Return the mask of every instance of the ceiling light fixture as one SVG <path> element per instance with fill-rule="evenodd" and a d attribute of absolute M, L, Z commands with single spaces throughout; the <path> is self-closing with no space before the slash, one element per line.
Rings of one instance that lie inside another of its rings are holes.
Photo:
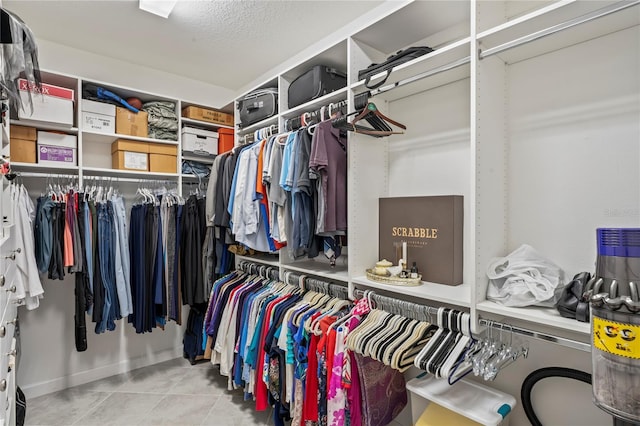
<path fill-rule="evenodd" d="M 166 18 L 170 15 L 178 0 L 139 0 L 139 8 L 150 13 Z"/>

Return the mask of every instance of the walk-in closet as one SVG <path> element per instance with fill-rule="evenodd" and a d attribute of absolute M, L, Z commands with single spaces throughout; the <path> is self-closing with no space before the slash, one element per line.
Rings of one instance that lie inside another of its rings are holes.
<path fill-rule="evenodd" d="M 3 425 L 209 425 L 346 426 L 540 425 L 544 426 L 640 425 L 640 0 L 514 0 L 214 1 L 170 0 L 83 1 L 0 0 L 0 418 Z"/>

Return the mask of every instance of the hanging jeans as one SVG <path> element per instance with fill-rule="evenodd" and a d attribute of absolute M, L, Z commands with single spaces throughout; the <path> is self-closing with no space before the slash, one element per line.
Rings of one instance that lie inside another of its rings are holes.
<path fill-rule="evenodd" d="M 49 279 L 58 280 L 64 279 L 64 229 L 65 225 L 64 212 L 65 203 L 54 203 L 52 210 L 52 253 L 51 260 L 49 264 L 48 275 Z"/>
<path fill-rule="evenodd" d="M 112 197 L 111 206 L 113 210 L 113 222 L 115 273 L 119 308 L 121 317 L 126 317 L 132 312 L 131 303 L 130 269 L 129 260 L 129 251 L 126 228 L 126 213 L 123 201 L 121 197 Z"/>
<path fill-rule="evenodd" d="M 98 246 L 100 267 L 101 275 L 105 290 L 104 309 L 101 321 L 96 327 L 96 332 L 101 333 L 106 330 L 113 331 L 115 326 L 117 297 L 114 276 L 114 268 L 112 248 L 112 242 L 113 238 L 112 231 L 112 216 L 110 215 L 107 203 L 101 203 L 98 206 Z"/>
<path fill-rule="evenodd" d="M 92 300 L 92 296 L 88 292 L 88 272 L 86 268 L 86 259 L 83 259 L 85 268 L 75 273 L 75 340 L 76 350 L 79 352 L 85 351 L 87 347 L 86 322 L 86 312 L 88 303 Z M 78 233 L 81 252 L 81 256 L 85 257 L 85 245 L 91 241 L 85 239 L 85 224 L 84 220 L 85 210 L 85 203 L 78 204 Z"/>
<path fill-rule="evenodd" d="M 94 275 L 93 258 L 93 250 L 92 227 L 93 226 L 91 219 L 91 213 L 89 203 L 83 200 L 82 205 L 82 217 L 84 233 L 85 264 L 85 273 L 87 274 L 88 282 L 88 294 L 91 298 L 91 303 L 88 303 L 86 307 L 88 314 L 92 315 L 93 309 L 93 295 L 94 291 L 93 284 Z"/>
<path fill-rule="evenodd" d="M 144 323 L 144 331 L 151 331 L 155 324 L 155 314 L 154 310 L 155 294 L 155 286 L 154 278 L 158 239 L 157 226 L 158 228 L 158 213 L 154 205 L 150 204 L 146 206 L 145 223 L 144 221 L 145 230 L 144 237 L 147 250 L 144 260 L 144 264 L 146 269 L 145 278 Z"/>
<path fill-rule="evenodd" d="M 36 260 L 39 272 L 43 274 L 48 271 L 51 260 L 53 245 L 52 215 L 55 204 L 49 196 L 38 197 L 35 224 L 35 240 Z"/>
<path fill-rule="evenodd" d="M 132 303 L 133 311 L 129 318 L 129 322 L 132 323 L 137 333 L 142 333 L 145 331 L 144 326 L 144 309 L 146 297 L 145 291 L 146 287 L 145 275 L 146 267 L 145 261 L 147 248 L 145 244 L 145 227 L 146 205 L 137 205 L 132 207 L 130 217 L 129 239 L 131 274 Z"/>

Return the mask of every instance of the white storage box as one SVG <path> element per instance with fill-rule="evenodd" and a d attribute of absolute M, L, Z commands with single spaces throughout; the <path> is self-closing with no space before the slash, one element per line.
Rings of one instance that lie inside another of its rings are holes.
<path fill-rule="evenodd" d="M 77 165 L 77 136 L 73 135 L 62 134 L 42 131 L 38 131 L 37 140 L 37 160 L 38 164 L 59 167 L 69 167 Z"/>
<path fill-rule="evenodd" d="M 74 90 L 46 84 L 43 83 L 40 89 L 28 83 L 25 79 L 19 79 L 19 84 L 20 94 L 24 108 L 18 110 L 18 115 L 20 119 L 46 122 L 66 125 L 72 128 L 74 121 Z M 33 107 L 33 111 L 32 115 L 29 106 L 29 92 L 31 92 L 31 96 Z"/>
<path fill-rule="evenodd" d="M 189 127 L 184 127 L 182 130 L 182 150 L 193 154 L 206 156 L 211 155 L 217 155 L 218 151 L 218 133 L 216 132 Z"/>
<path fill-rule="evenodd" d="M 100 133 L 113 134 L 115 133 L 115 126 L 116 106 L 111 104 L 82 99 L 82 129 L 88 131 Z"/>

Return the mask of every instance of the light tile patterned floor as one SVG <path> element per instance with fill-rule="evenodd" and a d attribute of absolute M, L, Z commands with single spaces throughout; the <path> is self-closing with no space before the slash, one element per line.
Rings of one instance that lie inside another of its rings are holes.
<path fill-rule="evenodd" d="M 27 400 L 26 425 L 116 425 L 120 426 L 139 425 L 200 425 L 233 426 L 272 425 L 271 411 L 257 412 L 254 403 L 244 401 L 242 391 L 227 391 L 227 377 L 220 376 L 217 368 L 206 362 L 192 366 L 184 358 L 170 361 L 139 369 L 130 372 L 36 398 Z"/>

